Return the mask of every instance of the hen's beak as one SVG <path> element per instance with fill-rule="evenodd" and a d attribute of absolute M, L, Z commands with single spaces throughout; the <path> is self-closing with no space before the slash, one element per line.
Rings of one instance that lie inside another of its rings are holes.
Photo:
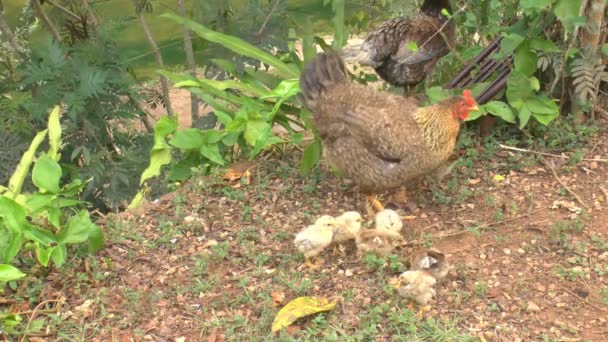
<path fill-rule="evenodd" d="M 472 108 L 471 106 L 471 111 L 480 111 L 480 109 L 478 105 L 476 103 Z"/>

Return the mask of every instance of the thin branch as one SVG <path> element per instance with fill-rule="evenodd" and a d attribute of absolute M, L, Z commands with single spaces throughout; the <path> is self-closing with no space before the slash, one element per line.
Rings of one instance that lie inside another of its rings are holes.
<path fill-rule="evenodd" d="M 563 182 L 559 177 L 555 169 L 548 161 L 544 160 L 543 159 L 544 164 L 548 167 L 549 167 L 557 181 L 583 206 L 588 210 L 591 208 L 585 204 L 580 197 Z"/>
<path fill-rule="evenodd" d="M 272 13 L 274 12 L 281 0 L 276 0 L 274 4 L 267 15 L 258 32 L 257 33 L 258 36 L 261 35 L 265 28 L 268 22 L 271 17 Z"/>
<path fill-rule="evenodd" d="M 81 6 L 84 8 L 94 27 L 97 27 L 99 23 L 91 7 L 88 2 L 88 0 L 81 0 Z"/>
<path fill-rule="evenodd" d="M 1 0 L 0 1 L 0 32 L 5 36 L 8 41 L 15 56 L 16 57 L 22 55 L 22 50 L 19 44 L 15 35 L 9 25 L 4 16 L 3 5 Z"/>
<path fill-rule="evenodd" d="M 43 9 L 41 5 L 39 0 L 31 0 L 31 4 L 37 17 L 44 23 L 47 28 L 51 33 L 56 40 L 56 41 L 60 42 L 62 41 L 60 33 L 46 14 Z"/>
<path fill-rule="evenodd" d="M 80 16 L 71 11 L 67 8 L 59 4 L 58 4 L 52 0 L 46 0 L 46 2 L 55 7 L 73 19 L 78 20 L 80 20 Z"/>
<path fill-rule="evenodd" d="M 566 159 L 570 159 L 570 157 L 569 156 L 559 155 L 541 152 L 519 148 L 511 146 L 500 144 L 499 145 L 502 149 L 514 151 L 539 155 L 552 157 L 557 158 Z M 608 162 L 608 159 L 599 159 L 583 158 L 582 161 Z"/>

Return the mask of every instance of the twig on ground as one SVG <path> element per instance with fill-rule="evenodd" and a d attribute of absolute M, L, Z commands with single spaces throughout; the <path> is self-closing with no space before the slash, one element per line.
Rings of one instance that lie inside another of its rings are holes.
<path fill-rule="evenodd" d="M 574 197 L 578 202 L 588 210 L 590 210 L 590 208 L 587 204 L 583 202 L 581 198 L 563 182 L 559 177 L 554 167 L 548 161 L 544 160 L 543 159 L 544 164 L 548 167 L 549 167 L 557 181 Z"/>
<path fill-rule="evenodd" d="M 40 308 L 49 303 L 56 302 L 57 304 L 54 310 L 51 310 L 54 312 L 58 314 L 61 310 L 61 306 L 65 298 L 61 297 L 63 298 L 46 300 L 41 302 L 36 306 L 32 312 L 33 313 L 29 316 L 27 324 L 24 330 L 26 332 L 28 331 L 31 324 L 38 314 L 42 312 Z M 22 342 L 29 336 L 31 336 L 26 333 L 25 333 L 20 340 Z M 48 310 L 44 310 L 45 313 Z"/>
<path fill-rule="evenodd" d="M 530 153 L 539 155 L 548 156 L 556 158 L 566 159 L 570 159 L 570 157 L 569 156 L 559 155 L 548 153 L 535 151 L 516 147 L 500 144 L 499 145 L 502 149 L 520 152 L 526 153 Z M 582 161 L 608 162 L 608 159 L 599 159 L 583 158 Z"/>

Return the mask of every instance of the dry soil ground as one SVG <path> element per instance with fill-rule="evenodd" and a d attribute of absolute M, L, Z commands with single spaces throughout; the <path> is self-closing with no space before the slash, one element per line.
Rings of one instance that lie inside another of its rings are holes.
<path fill-rule="evenodd" d="M 290 151 L 283 156 L 268 155 L 254 163 L 249 184 L 225 181 L 222 176 L 198 178 L 183 185 L 179 190 L 137 210 L 102 219 L 108 246 L 101 252 L 59 272 L 11 292 L 3 303 L 33 319 L 44 318 L 44 328 L 31 340 L 144 341 L 238 341 L 278 339 L 326 340 L 525 341 L 608 341 L 608 145 L 606 132 L 600 132 L 582 147 L 566 154 L 569 158 L 503 150 L 494 142 L 483 145 L 468 144 L 455 170 L 439 184 L 423 183 L 410 196 L 418 206 L 404 222 L 407 243 L 388 258 L 356 258 L 351 245 L 336 256 L 329 251 L 322 255 L 322 266 L 314 271 L 303 266 L 303 257 L 294 252 L 292 241 L 294 234 L 318 215 L 363 209 L 363 196 L 322 167 L 308 176 L 301 176 L 297 170 L 298 151 Z M 417 319 L 389 282 L 408 267 L 408 256 L 415 248 L 433 246 L 446 253 L 453 267 L 448 280 L 437 287 L 437 296 L 421 319 Z M 338 299 L 340 304 L 330 312 L 299 320 L 277 336 L 270 333 L 270 325 L 280 306 L 303 294 Z"/>

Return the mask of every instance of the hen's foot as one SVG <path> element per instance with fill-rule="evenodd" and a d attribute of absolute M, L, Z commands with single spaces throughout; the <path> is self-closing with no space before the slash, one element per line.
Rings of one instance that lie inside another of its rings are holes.
<path fill-rule="evenodd" d="M 311 269 L 317 269 L 321 266 L 316 263 L 316 262 L 310 260 L 313 258 L 306 258 L 305 262 L 306 266 L 310 268 Z"/>
<path fill-rule="evenodd" d="M 419 319 L 417 320 L 421 320 L 425 311 L 424 305 L 423 307 L 421 304 L 418 311 L 413 317 Z M 414 312 L 415 311 L 414 307 L 414 303 L 413 301 L 408 305 L 408 309 L 410 312 Z"/>
<path fill-rule="evenodd" d="M 406 208 L 411 212 L 413 213 L 417 208 L 415 203 L 411 201 L 408 201 L 408 199 L 407 192 L 405 188 L 403 188 L 398 191 L 394 193 L 390 196 L 390 202 L 397 206 L 397 207 L 405 209 Z"/>

